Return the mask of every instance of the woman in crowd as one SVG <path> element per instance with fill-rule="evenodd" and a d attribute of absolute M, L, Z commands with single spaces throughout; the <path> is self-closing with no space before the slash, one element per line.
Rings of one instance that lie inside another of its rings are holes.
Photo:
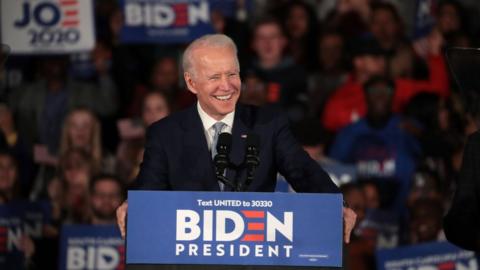
<path fill-rule="evenodd" d="M 90 110 L 82 108 L 71 110 L 71 112 L 66 116 L 62 130 L 59 155 L 64 156 L 69 151 L 74 148 L 81 149 L 91 155 L 93 162 L 93 166 L 95 170 L 110 173 L 114 171 L 114 161 L 113 157 L 105 153 L 101 141 L 101 127 L 97 118 Z"/>

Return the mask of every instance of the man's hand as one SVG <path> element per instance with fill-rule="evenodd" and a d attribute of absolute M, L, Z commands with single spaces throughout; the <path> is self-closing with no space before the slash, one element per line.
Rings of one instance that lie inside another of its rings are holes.
<path fill-rule="evenodd" d="M 344 232 L 344 241 L 347 245 L 350 241 L 350 237 L 351 233 L 355 225 L 357 215 L 356 214 L 352 209 L 345 207 L 343 207 L 343 212 Z M 117 211 L 117 217 L 118 215 L 118 209 Z"/>
<path fill-rule="evenodd" d="M 126 199 L 117 209 L 116 212 L 117 220 L 117 224 L 121 233 L 122 238 L 126 239 L 125 238 L 125 230 L 126 216 L 128 207 L 128 203 Z"/>

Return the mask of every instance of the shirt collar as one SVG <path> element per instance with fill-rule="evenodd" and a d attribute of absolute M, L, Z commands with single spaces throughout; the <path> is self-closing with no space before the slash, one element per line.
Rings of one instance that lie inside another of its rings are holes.
<path fill-rule="evenodd" d="M 204 130 L 208 131 L 214 124 L 218 122 L 222 122 L 227 125 L 230 131 L 233 126 L 233 122 L 235 113 L 235 110 L 229 113 L 222 119 L 218 121 L 213 118 L 206 113 L 202 108 L 199 103 L 198 101 L 197 103 L 197 109 L 203 125 L 204 129 Z"/>

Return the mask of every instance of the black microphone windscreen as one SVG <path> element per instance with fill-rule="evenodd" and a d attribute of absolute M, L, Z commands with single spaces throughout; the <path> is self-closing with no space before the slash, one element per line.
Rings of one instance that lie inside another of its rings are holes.
<path fill-rule="evenodd" d="M 229 152 L 231 148 L 232 142 L 232 135 L 229 133 L 224 132 L 219 135 L 216 147 L 217 151 L 220 152 L 220 148 L 223 147 L 225 147 L 227 152 Z"/>

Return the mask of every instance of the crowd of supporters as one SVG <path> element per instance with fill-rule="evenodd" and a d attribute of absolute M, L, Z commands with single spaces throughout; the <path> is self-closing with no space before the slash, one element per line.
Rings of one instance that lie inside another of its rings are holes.
<path fill-rule="evenodd" d="M 229 36 L 237 43 L 241 69 L 242 87 L 241 102 L 263 106 L 279 106 L 285 110 L 291 121 L 294 133 L 306 151 L 326 169 L 340 186 L 347 202 L 359 216 L 351 244 L 347 245 L 346 260 L 348 269 L 374 269 L 376 249 L 445 240 L 442 230 L 442 218 L 449 206 L 461 165 L 465 139 L 477 129 L 476 115 L 467 108 L 447 66 L 445 50 L 450 47 L 474 47 L 478 45 L 479 30 L 473 22 L 477 10 L 463 5 L 461 1 L 439 1 L 434 13 L 435 23 L 428 34 L 414 38 L 412 27 L 412 13 L 405 12 L 406 1 L 353 0 L 313 1 L 251 1 L 237 1 L 236 15 L 227 16 L 219 10 L 212 10 L 211 19 L 215 31 Z M 127 188 L 133 185 L 142 160 L 145 129 L 152 123 L 196 103 L 195 96 L 185 88 L 181 66 L 181 53 L 187 44 L 124 44 L 119 41 L 123 15 L 115 0 L 95 1 L 96 45 L 91 52 L 67 55 L 10 56 L 0 75 L 0 206 L 19 200 L 43 201 L 51 212 L 42 239 L 23 238 L 22 247 L 30 267 L 37 269 L 55 269 L 59 237 L 62 224 L 115 224 L 115 207 L 122 202 Z"/>

